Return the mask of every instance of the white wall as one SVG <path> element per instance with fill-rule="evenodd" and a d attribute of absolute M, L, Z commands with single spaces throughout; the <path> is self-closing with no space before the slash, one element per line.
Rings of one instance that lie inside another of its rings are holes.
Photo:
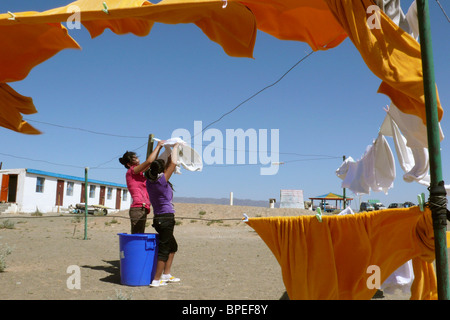
<path fill-rule="evenodd" d="M 50 176 L 40 175 L 32 173 L 26 173 L 26 169 L 9 169 L 0 171 L 0 184 L 3 174 L 18 174 L 16 201 L 17 205 L 10 208 L 15 212 L 33 213 L 38 210 L 43 213 L 52 212 L 63 212 L 71 206 L 81 203 L 81 192 L 84 182 L 64 179 Z M 115 186 L 111 186 L 105 185 L 105 206 L 109 208 L 108 212 L 116 211 L 116 202 L 117 188 L 121 189 L 121 203 L 120 210 L 125 210 L 129 209 L 131 202 L 131 197 L 127 189 Z M 90 183 L 88 187 L 88 204 L 95 205 L 99 204 L 101 184 Z M 56 206 L 56 193 L 58 180 L 64 180 L 63 203 L 60 207 Z M 36 185 L 38 177 L 44 178 L 44 188 L 43 192 L 36 192 Z M 71 196 L 67 195 L 68 182 L 74 182 L 73 193 Z M 91 198 L 89 192 L 90 185 L 95 185 L 95 196 Z M 107 198 L 108 192 L 108 188 L 112 188 L 111 199 Z M 126 201 L 122 201 L 124 192 L 128 193 Z"/>
<path fill-rule="evenodd" d="M 44 213 L 48 212 L 52 212 L 55 203 L 56 197 L 56 179 L 49 177 L 39 176 L 45 178 L 44 185 L 44 189 L 42 193 L 36 192 L 36 185 L 38 176 L 28 174 L 24 182 L 24 200 L 21 206 L 19 204 L 19 210 L 22 212 L 34 212 L 38 211 Z"/>

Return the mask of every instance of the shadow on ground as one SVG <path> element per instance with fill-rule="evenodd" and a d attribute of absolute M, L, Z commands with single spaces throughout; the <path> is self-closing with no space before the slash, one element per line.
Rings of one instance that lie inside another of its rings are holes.
<path fill-rule="evenodd" d="M 120 260 L 107 261 L 103 260 L 103 262 L 107 263 L 106 265 L 94 266 L 81 266 L 84 268 L 88 268 L 94 270 L 104 271 L 110 274 L 105 277 L 98 280 L 102 281 L 117 284 L 121 284 L 120 269 Z"/>

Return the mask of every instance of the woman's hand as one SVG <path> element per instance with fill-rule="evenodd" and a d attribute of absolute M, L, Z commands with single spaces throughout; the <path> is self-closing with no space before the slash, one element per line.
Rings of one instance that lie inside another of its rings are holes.
<path fill-rule="evenodd" d="M 166 141 L 167 140 L 160 140 L 159 142 L 158 140 L 157 148 L 160 147 L 158 148 L 162 148 L 164 144 Z"/>

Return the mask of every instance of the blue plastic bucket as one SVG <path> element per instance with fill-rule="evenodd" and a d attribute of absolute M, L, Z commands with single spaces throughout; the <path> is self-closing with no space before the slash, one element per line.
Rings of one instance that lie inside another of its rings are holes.
<path fill-rule="evenodd" d="M 119 233 L 120 263 L 120 268 L 121 284 L 132 286 L 142 286 L 149 285 L 153 279 L 156 271 L 159 234 L 133 234 Z"/>

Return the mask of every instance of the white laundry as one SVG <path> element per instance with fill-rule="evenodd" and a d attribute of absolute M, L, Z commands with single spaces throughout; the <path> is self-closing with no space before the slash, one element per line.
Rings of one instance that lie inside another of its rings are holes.
<path fill-rule="evenodd" d="M 373 146 L 373 167 L 371 170 L 370 174 L 372 177 L 370 186 L 372 190 L 376 192 L 378 191 L 383 192 L 387 194 L 389 189 L 393 187 L 393 184 L 396 174 L 394 157 L 390 147 L 385 137 L 379 134 Z"/>
<path fill-rule="evenodd" d="M 417 7 L 416 0 L 413 1 L 408 10 L 406 14 L 404 12 L 401 7 L 400 0 L 375 0 L 376 5 L 396 24 L 401 28 L 412 36 L 417 40 L 419 35 L 419 28 L 417 12 Z"/>
<path fill-rule="evenodd" d="M 380 288 L 384 293 L 391 294 L 395 293 L 396 290 L 399 289 L 404 293 L 410 293 L 411 288 L 414 278 L 414 273 L 411 259 L 409 261 L 402 265 L 387 278 L 382 284 Z"/>
<path fill-rule="evenodd" d="M 180 166 L 190 171 L 202 171 L 203 165 L 202 160 L 199 154 L 193 149 L 184 141 L 180 138 L 172 138 L 165 141 L 164 143 L 165 151 L 157 158 L 167 161 L 173 149 L 173 146 L 177 143 L 179 143 L 178 159 L 176 169 L 174 173 L 181 174 Z"/>
<path fill-rule="evenodd" d="M 399 119 L 404 129 L 405 127 L 406 121 L 409 117 L 397 109 L 392 103 L 384 121 L 380 129 L 381 134 L 392 137 L 394 142 L 399 162 L 402 169 L 405 173 L 403 177 L 404 181 L 409 182 L 417 182 L 423 185 L 429 186 L 430 182 L 429 169 L 429 159 L 427 145 L 424 141 L 417 140 L 415 134 L 410 134 L 411 132 L 409 128 L 406 129 L 409 139 L 404 136 L 395 119 Z M 420 122 L 420 126 L 426 129 L 424 125 Z M 417 131 L 421 131 L 419 127 Z M 408 146 L 408 142 L 411 147 Z"/>
<path fill-rule="evenodd" d="M 355 214 L 351 208 L 352 207 L 346 207 L 345 209 L 341 211 L 338 215 L 342 215 Z"/>
<path fill-rule="evenodd" d="M 410 29 L 409 32 L 417 41 L 419 37 L 419 27 L 417 11 L 417 5 L 416 0 L 414 0 L 410 7 L 409 8 L 406 15 L 406 19 L 408 23 Z"/>
<path fill-rule="evenodd" d="M 401 111 L 396 107 L 393 102 L 389 107 L 388 113 L 396 124 L 397 124 L 398 128 L 405 138 L 407 142 L 407 146 L 411 148 L 428 148 L 427 131 L 426 125 L 417 117 L 413 115 L 407 114 Z M 444 135 L 441 127 L 439 123 L 440 142 L 444 139 Z"/>
<path fill-rule="evenodd" d="M 336 171 L 337 176 L 343 180 L 342 184 L 342 188 L 348 188 L 357 195 L 362 194 L 369 194 L 371 189 L 376 192 L 382 191 L 387 194 L 388 190 L 393 187 L 393 182 L 395 178 L 395 166 L 392 152 L 384 136 L 380 134 L 372 145 L 368 146 L 363 156 L 358 161 L 354 161 L 351 157 L 345 160 L 341 166 Z"/>
<path fill-rule="evenodd" d="M 409 33 L 410 33 L 410 27 L 403 11 L 400 4 L 400 0 L 375 0 L 376 5 L 396 24 L 400 27 L 405 31 Z"/>
<path fill-rule="evenodd" d="M 347 173 L 343 177 L 342 188 L 346 188 L 349 189 L 357 195 L 362 194 L 367 194 L 371 191 L 369 185 L 365 182 L 364 177 L 364 171 L 363 167 L 364 165 L 362 159 L 357 161 L 348 161 L 346 165 L 347 165 Z"/>
<path fill-rule="evenodd" d="M 344 180 L 348 171 L 349 163 L 351 162 L 355 162 L 353 158 L 351 157 L 347 157 L 342 164 L 336 171 L 336 175 L 343 180 Z"/>

